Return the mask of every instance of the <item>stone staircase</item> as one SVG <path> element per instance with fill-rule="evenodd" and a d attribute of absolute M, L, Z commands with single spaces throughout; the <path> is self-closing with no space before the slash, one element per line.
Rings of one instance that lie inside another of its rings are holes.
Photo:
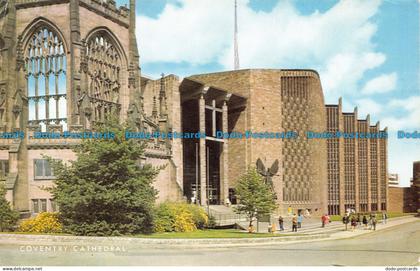
<path fill-rule="evenodd" d="M 242 223 L 247 223 L 248 219 L 247 220 L 246 216 L 237 214 L 234 210 L 234 206 L 226 207 L 228 206 L 220 205 L 211 205 L 207 207 L 204 207 L 210 216 L 211 216 L 215 219 L 216 225 L 216 226 L 221 227 L 235 226 L 236 225 Z"/>

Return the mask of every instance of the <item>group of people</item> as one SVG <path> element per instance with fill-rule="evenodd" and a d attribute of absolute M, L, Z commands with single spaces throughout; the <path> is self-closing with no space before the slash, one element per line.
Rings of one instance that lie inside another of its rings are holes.
<path fill-rule="evenodd" d="M 347 231 L 349 223 L 352 231 L 353 231 L 359 226 L 363 225 L 364 229 L 375 230 L 378 223 L 378 219 L 376 213 L 365 214 L 357 213 L 353 210 L 348 210 L 344 216 L 342 220 L 345 225 L 345 228 Z M 288 213 L 289 217 L 292 216 L 291 224 L 292 232 L 296 232 L 302 227 L 303 219 L 311 216 L 310 212 L 307 208 L 303 212 L 299 210 L 298 214 L 292 212 L 291 207 L 288 207 Z M 321 224 L 323 228 L 331 222 L 330 216 L 328 214 L 324 214 L 321 218 Z M 278 220 L 279 230 L 284 232 L 285 228 L 284 225 L 285 221 L 283 216 L 279 216 Z M 387 223 L 388 215 L 385 211 L 382 214 L 382 223 L 385 224 Z"/>
<path fill-rule="evenodd" d="M 348 225 L 349 223 L 353 232 L 357 227 L 362 225 L 363 223 L 363 229 L 375 230 L 378 223 L 378 219 L 376 214 L 375 213 L 367 214 L 357 214 L 349 212 L 347 212 L 343 218 L 343 222 L 345 226 L 346 231 L 348 229 Z M 385 224 L 387 223 L 388 216 L 386 212 L 382 212 L 382 223 Z"/>
<path fill-rule="evenodd" d="M 303 219 L 311 217 L 310 211 L 307 209 L 306 208 L 303 214 L 302 214 L 301 210 L 297 215 L 296 213 L 292 213 L 291 209 L 289 206 L 288 213 L 290 215 L 292 215 L 292 230 L 293 232 L 297 232 L 299 228 L 302 228 Z M 279 229 L 280 231 L 284 231 L 284 218 L 281 216 L 280 215 L 278 219 L 279 225 Z"/>

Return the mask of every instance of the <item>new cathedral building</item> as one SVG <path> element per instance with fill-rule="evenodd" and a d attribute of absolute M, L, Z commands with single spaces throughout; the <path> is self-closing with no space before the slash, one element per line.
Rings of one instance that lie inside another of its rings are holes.
<path fill-rule="evenodd" d="M 129 7 L 117 7 L 114 0 L 0 0 L 0 136 L 0 173 L 7 190 L 7 198 L 15 209 L 27 214 L 58 210 L 56 204 L 45 188 L 54 185 L 54 174 L 44 155 L 70 162 L 77 158 L 72 148 L 81 142 L 76 138 L 40 138 L 33 135 L 38 132 L 90 132 L 95 124 L 103 122 L 109 114 L 118 115 L 120 120 L 129 123 L 132 131 L 154 133 L 200 133 L 206 135 L 194 138 L 150 138 L 142 162 L 163 167 L 154 184 L 159 193 L 157 201 L 193 201 L 205 205 L 236 204 L 235 186 L 239 176 L 251 166 L 256 166 L 275 191 L 281 214 L 290 206 L 296 210 L 310 209 L 313 213 L 343 214 L 348 208 L 358 211 L 378 211 L 387 209 L 387 136 L 357 138 L 353 137 L 311 138 L 306 137 L 308 131 L 318 134 L 333 133 L 386 133 L 378 123 L 372 125 L 368 117 L 360 120 L 356 110 L 351 113 L 342 112 L 341 99 L 337 105 L 325 105 L 323 91 L 318 73 L 312 70 L 287 70 L 273 69 L 240 70 L 194 75 L 181 79 L 174 75 L 163 76 L 156 80 L 142 76 L 136 39 L 135 0 L 130 0 Z M 291 133 L 292 137 L 272 138 L 259 135 L 274 133 Z M 235 134 L 252 134 L 246 138 L 223 136 Z"/>

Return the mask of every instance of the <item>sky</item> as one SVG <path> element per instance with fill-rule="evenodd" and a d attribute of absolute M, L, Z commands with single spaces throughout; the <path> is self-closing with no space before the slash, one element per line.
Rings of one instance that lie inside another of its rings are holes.
<path fill-rule="evenodd" d="M 420 25 L 419 10 L 420 0 L 286 0 L 238 0 L 239 42 L 240 65 L 242 69 L 253 68 L 316 69 L 320 75 L 326 103 L 336 104 L 339 97 L 343 98 L 344 110 L 351 112 L 357 105 L 360 120 L 370 113 L 371 123 L 380 122 L 382 128 L 389 127 L 389 173 L 399 173 L 402 186 L 408 186 L 412 173 L 412 162 L 420 159 L 420 139 L 397 139 L 396 133 L 400 130 L 411 132 L 420 131 L 420 76 L 419 29 Z M 162 73 L 182 76 L 233 69 L 233 0 L 137 0 L 137 35 L 141 59 L 142 74 L 157 78 Z M 118 4 L 125 4 L 128 0 L 117 0 Z"/>

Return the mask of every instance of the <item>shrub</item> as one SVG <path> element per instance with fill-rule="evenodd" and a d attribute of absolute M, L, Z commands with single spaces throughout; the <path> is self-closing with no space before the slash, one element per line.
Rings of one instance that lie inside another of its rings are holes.
<path fill-rule="evenodd" d="M 170 232 L 174 230 L 173 226 L 175 222 L 176 218 L 176 212 L 174 206 L 171 204 L 165 203 L 161 203 L 163 204 L 158 205 L 155 212 L 154 227 L 154 231 L 157 232 Z"/>
<path fill-rule="evenodd" d="M 204 210 L 199 206 L 182 203 L 163 203 L 157 206 L 155 211 L 154 228 L 155 232 L 189 232 L 205 228 L 208 224 L 208 217 Z"/>
<path fill-rule="evenodd" d="M 85 139 L 73 149 L 77 156 L 76 160 L 69 163 L 48 158 L 55 174 L 56 178 L 54 182 L 55 186 L 50 190 L 60 209 L 60 220 L 63 224 L 65 231 L 77 235 L 102 236 L 126 234 L 149 233 L 153 232 L 153 211 L 157 191 L 152 185 L 161 168 L 155 168 L 148 164 L 140 166 L 139 161 L 143 155 L 147 144 L 145 141 L 131 140 L 126 140 L 124 131 L 130 128 L 126 125 L 121 125 L 116 117 L 109 116 L 105 122 L 94 127 L 96 132 L 115 134 L 113 138 L 105 139 Z"/>
<path fill-rule="evenodd" d="M 28 219 L 22 221 L 19 228 L 19 231 L 23 232 L 40 233 L 61 233 L 62 231 L 62 224 L 59 222 L 57 213 L 52 213 L 45 212 L 38 214 L 36 217 Z"/>
<path fill-rule="evenodd" d="M 9 203 L 5 198 L 6 192 L 3 185 L 1 184 L 0 185 L 0 232 L 3 231 L 7 231 L 12 230 L 15 226 L 19 217 L 19 213 L 13 210 L 12 209 Z M 1 183 L 1 179 L 0 182 Z"/>
<path fill-rule="evenodd" d="M 187 209 L 184 209 L 177 213 L 174 225 L 173 225 L 175 233 L 176 232 L 191 232 L 197 230 L 197 228 L 194 221 L 192 213 Z"/>
<path fill-rule="evenodd" d="M 204 209 L 196 205 L 190 205 L 187 205 L 190 212 L 191 212 L 193 220 L 195 225 L 198 229 L 202 229 L 206 227 L 207 226 L 209 221 L 207 213 L 204 210 Z"/>

